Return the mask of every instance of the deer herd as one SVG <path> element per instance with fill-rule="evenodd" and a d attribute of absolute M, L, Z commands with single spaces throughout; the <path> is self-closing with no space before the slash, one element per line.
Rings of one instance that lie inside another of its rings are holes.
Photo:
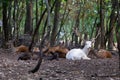
<path fill-rule="evenodd" d="M 34 69 L 33 69 L 28 72 L 33 73 L 34 73 L 38 71 L 40 66 L 42 62 L 42 59 L 52 60 L 57 59 L 55 60 L 59 60 L 59 58 L 64 58 L 68 60 L 82 60 L 80 59 L 86 60 L 90 60 L 93 58 L 89 57 L 87 56 L 93 53 L 96 58 L 104 59 L 107 58 L 112 58 L 112 53 L 109 51 L 104 49 L 100 49 L 96 51 L 96 50 L 92 48 L 93 45 L 95 41 L 95 39 L 87 41 L 84 41 L 84 47 L 82 48 L 75 48 L 69 49 L 66 47 L 62 45 L 52 46 L 54 47 L 52 47 L 48 45 L 45 47 L 41 49 L 38 48 L 40 47 L 33 47 L 32 51 L 29 51 L 29 48 L 27 46 L 23 45 L 17 46 L 19 47 L 14 47 L 12 43 L 11 45 L 11 41 L 10 43 L 11 47 L 15 54 L 15 55 L 19 56 L 17 58 L 17 60 L 25 60 L 34 59 L 38 59 L 38 62 Z"/>
<path fill-rule="evenodd" d="M 43 53 L 43 57 L 47 57 L 47 59 L 52 60 L 54 59 L 59 60 L 59 58 L 65 58 L 69 60 L 80 60 L 82 59 L 87 60 L 91 60 L 90 56 L 89 58 L 88 55 L 89 54 L 96 54 L 94 55 L 98 58 L 112 58 L 112 53 L 109 51 L 104 49 L 100 49 L 97 51 L 96 51 L 92 49 L 93 50 L 92 53 L 90 53 L 92 45 L 93 45 L 94 41 L 92 40 L 90 41 L 85 41 L 85 44 L 83 48 L 82 49 L 80 48 L 74 48 L 69 50 L 69 49 L 60 45 L 55 46 L 51 47 L 50 46 L 46 48 L 43 48 L 41 52 Z M 39 53 L 40 51 L 38 47 L 33 47 L 32 52 L 29 52 L 28 47 L 24 45 L 21 45 L 15 48 L 14 46 L 15 53 L 18 55 L 18 60 L 25 60 L 30 59 L 34 56 L 33 55 L 39 56 Z"/>

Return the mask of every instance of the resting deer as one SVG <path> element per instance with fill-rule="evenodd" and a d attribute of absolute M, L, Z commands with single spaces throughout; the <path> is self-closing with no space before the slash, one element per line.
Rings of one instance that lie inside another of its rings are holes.
<path fill-rule="evenodd" d="M 55 47 L 50 47 L 43 52 L 46 56 L 47 55 L 52 54 L 52 57 L 48 60 L 53 60 L 54 59 L 58 60 L 58 58 L 65 58 L 66 55 L 69 50 L 67 48 L 60 46 L 53 46 Z"/>
<path fill-rule="evenodd" d="M 29 52 L 28 47 L 24 45 L 21 45 L 17 47 L 14 46 L 12 41 L 10 41 L 12 40 L 8 41 L 7 46 L 8 44 L 11 49 L 13 53 L 14 51 L 15 54 L 19 54 L 21 52 Z"/>
<path fill-rule="evenodd" d="M 66 59 L 73 60 L 78 60 L 85 59 L 90 60 L 89 56 L 88 58 L 87 56 L 89 52 L 90 47 L 91 49 L 92 43 L 96 40 L 94 39 L 98 39 L 96 38 L 100 35 L 100 31 L 99 31 L 95 38 L 94 37 L 91 41 L 87 41 L 86 40 L 85 45 L 83 49 L 71 49 L 66 55 Z M 76 31 L 75 33 L 77 34 L 78 32 Z M 78 34 L 78 35 L 79 35 L 80 34 Z"/>
<path fill-rule="evenodd" d="M 71 49 L 66 55 L 66 59 L 73 60 L 78 60 L 85 59 L 90 60 L 89 56 L 88 58 L 87 56 L 89 52 L 89 48 L 90 49 L 92 45 L 92 41 L 87 41 L 86 40 L 85 45 L 83 49 Z"/>
<path fill-rule="evenodd" d="M 23 45 L 17 46 L 19 47 L 14 47 L 12 40 L 11 42 L 10 40 L 7 44 L 9 45 L 11 49 L 15 56 L 17 53 L 18 57 L 18 60 L 27 60 L 31 58 L 31 54 L 30 54 L 27 46 Z"/>
<path fill-rule="evenodd" d="M 110 51 L 104 49 L 100 49 L 99 51 L 94 54 L 99 58 L 112 58 L 112 55 Z"/>

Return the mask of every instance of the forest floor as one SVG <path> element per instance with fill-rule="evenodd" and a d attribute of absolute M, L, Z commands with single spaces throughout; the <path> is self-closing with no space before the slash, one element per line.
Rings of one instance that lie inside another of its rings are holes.
<path fill-rule="evenodd" d="M 120 75 L 119 56 L 114 56 L 113 58 L 107 59 L 98 59 L 84 60 L 76 61 L 68 60 L 60 58 L 57 62 L 57 60 L 48 61 L 50 60 L 43 60 L 43 61 L 39 70 L 39 71 L 33 74 L 29 74 L 28 71 L 34 68 L 37 63 L 37 60 L 29 60 L 23 61 L 21 60 L 17 61 L 17 59 L 16 55 L 12 55 L 15 54 L 9 50 L 6 50 L 0 49 L 0 80 L 120 80 Z"/>

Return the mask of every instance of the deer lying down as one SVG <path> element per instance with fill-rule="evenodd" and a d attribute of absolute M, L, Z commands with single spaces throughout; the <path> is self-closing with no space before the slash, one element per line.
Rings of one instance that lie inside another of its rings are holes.
<path fill-rule="evenodd" d="M 43 52 L 46 56 L 48 56 L 48 60 L 55 60 L 53 59 L 59 60 L 59 58 L 65 58 L 67 53 L 69 50 L 67 48 L 60 46 L 53 46 L 55 47 L 50 47 Z M 53 56 L 49 56 L 51 54 Z"/>
<path fill-rule="evenodd" d="M 85 59 L 90 60 L 89 56 L 88 58 L 87 56 L 89 52 L 89 48 L 91 47 L 92 43 L 92 41 L 87 41 L 86 40 L 85 45 L 83 49 L 71 49 L 66 55 L 66 59 L 71 60 L 78 60 Z"/>
<path fill-rule="evenodd" d="M 101 49 L 96 53 L 97 57 L 102 58 L 112 58 L 112 56 L 111 52 L 103 49 Z"/>

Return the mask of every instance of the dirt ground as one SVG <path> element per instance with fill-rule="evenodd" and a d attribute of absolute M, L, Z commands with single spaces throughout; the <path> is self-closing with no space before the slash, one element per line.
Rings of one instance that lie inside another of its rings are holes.
<path fill-rule="evenodd" d="M 15 54 L 9 50 L 6 50 L 0 49 L 0 80 L 120 80 L 120 72 L 119 59 L 118 55 L 114 55 L 113 58 L 107 59 L 97 59 L 85 60 L 75 61 L 63 59 L 59 59 L 59 61 L 55 60 L 51 61 L 47 60 L 43 60 L 42 64 L 38 72 L 37 72 L 33 74 L 29 74 L 28 71 L 34 68 L 34 67 L 37 63 L 37 60 L 31 60 L 23 61 L 21 60 L 17 61 L 17 59 L 16 55 L 12 55 Z"/>

